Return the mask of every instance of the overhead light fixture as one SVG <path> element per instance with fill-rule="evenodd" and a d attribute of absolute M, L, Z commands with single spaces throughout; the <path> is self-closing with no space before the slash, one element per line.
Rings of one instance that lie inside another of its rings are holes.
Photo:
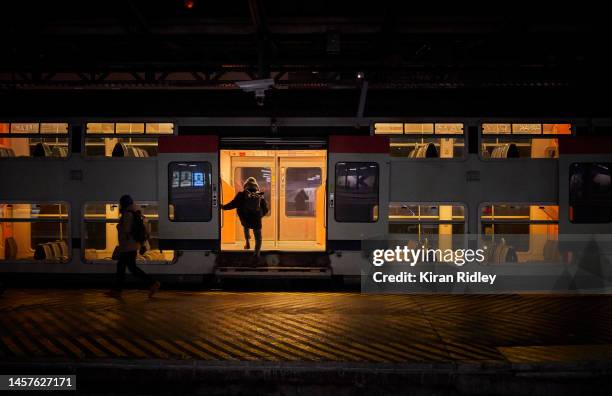
<path fill-rule="evenodd" d="M 184 7 L 187 9 L 193 9 L 195 5 L 195 0 L 184 0 Z"/>

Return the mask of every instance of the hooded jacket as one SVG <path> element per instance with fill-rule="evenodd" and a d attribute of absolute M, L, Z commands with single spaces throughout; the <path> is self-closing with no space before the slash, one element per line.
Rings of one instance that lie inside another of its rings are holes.
<path fill-rule="evenodd" d="M 254 229 L 262 229 L 262 217 L 268 213 L 268 208 L 267 203 L 264 198 L 264 193 L 259 190 L 259 187 L 256 181 L 253 177 L 249 177 L 245 182 L 243 186 L 243 191 L 237 193 L 235 197 L 229 203 L 222 206 L 222 210 L 227 210 L 236 209 L 238 216 L 243 227 Z M 249 191 L 253 193 L 257 193 L 261 196 L 260 203 L 260 210 L 256 212 L 250 211 L 246 209 L 246 198 Z"/>

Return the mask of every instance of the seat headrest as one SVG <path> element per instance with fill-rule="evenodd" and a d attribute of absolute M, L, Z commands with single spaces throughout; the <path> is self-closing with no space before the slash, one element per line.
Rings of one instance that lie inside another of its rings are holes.
<path fill-rule="evenodd" d="M 112 157 L 127 157 L 132 156 L 128 153 L 130 153 L 130 151 L 127 146 L 123 143 L 118 142 L 115 145 L 112 152 Z"/>
<path fill-rule="evenodd" d="M 53 154 L 48 144 L 39 142 L 35 146 L 33 150 L 32 155 L 34 157 L 49 157 Z"/>

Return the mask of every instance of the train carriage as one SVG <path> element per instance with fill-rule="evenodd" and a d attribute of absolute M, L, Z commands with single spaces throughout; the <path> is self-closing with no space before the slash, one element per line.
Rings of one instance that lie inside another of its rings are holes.
<path fill-rule="evenodd" d="M 483 117 L 450 119 L 385 118 L 317 120 L 318 133 L 307 135 L 313 120 L 305 121 L 298 137 L 291 134 L 256 137 L 227 132 L 227 120 L 208 118 L 138 119 L 79 119 L 0 120 L 0 164 L 4 188 L 0 188 L 0 272 L 16 274 L 111 274 L 116 267 L 111 254 L 117 243 L 118 197 L 129 192 L 141 206 L 152 227 L 151 250 L 137 259 L 150 273 L 196 280 L 206 274 L 221 277 L 358 277 L 365 260 L 364 240 L 398 238 L 417 245 L 435 243 L 448 246 L 454 235 L 478 235 L 492 242 L 491 262 L 517 264 L 562 260 L 558 235 L 588 233 L 611 234 L 610 138 L 594 137 L 595 128 L 605 129 L 610 122 L 598 119 L 496 119 Z M 256 177 L 271 208 L 263 220 L 263 242 L 264 264 L 253 266 L 243 249 L 244 239 L 235 211 L 220 211 L 220 204 L 229 201 L 248 177 Z M 337 127 L 368 123 L 371 133 L 335 134 Z M 502 235 L 521 235 L 520 242 L 506 244 Z M 286 124 L 300 127 L 300 120 L 287 120 Z"/>

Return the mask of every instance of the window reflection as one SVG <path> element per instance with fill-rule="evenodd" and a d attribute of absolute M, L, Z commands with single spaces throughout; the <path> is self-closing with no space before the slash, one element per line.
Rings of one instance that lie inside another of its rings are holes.
<path fill-rule="evenodd" d="M 336 164 L 335 207 L 335 219 L 339 222 L 374 222 L 378 220 L 379 182 L 379 168 L 377 163 L 369 162 L 341 162 Z"/>
<path fill-rule="evenodd" d="M 315 167 L 309 168 L 287 168 L 285 179 L 285 212 L 287 216 L 294 216 L 315 217 L 316 195 L 317 189 L 321 186 L 322 176 L 321 168 Z"/>

